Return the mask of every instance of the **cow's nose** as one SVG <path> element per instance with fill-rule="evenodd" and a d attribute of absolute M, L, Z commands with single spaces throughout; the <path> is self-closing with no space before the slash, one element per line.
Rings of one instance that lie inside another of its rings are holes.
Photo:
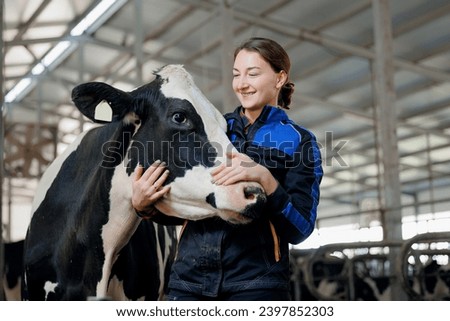
<path fill-rule="evenodd" d="M 264 192 L 261 188 L 254 186 L 246 186 L 244 189 L 244 195 L 246 199 L 250 201 L 241 214 L 246 217 L 253 219 L 259 218 L 262 214 L 263 207 L 266 202 L 266 196 Z"/>

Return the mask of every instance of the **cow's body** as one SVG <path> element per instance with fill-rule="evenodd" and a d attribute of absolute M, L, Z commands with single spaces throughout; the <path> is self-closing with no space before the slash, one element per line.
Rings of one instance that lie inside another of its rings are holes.
<path fill-rule="evenodd" d="M 416 277 L 411 278 L 409 286 L 412 295 L 414 299 L 425 300 L 450 300 L 450 264 L 444 265 L 438 264 L 436 260 L 432 260 L 423 265 L 425 266 L 420 265 Z"/>
<path fill-rule="evenodd" d="M 213 184 L 209 173 L 212 168 L 225 160 L 225 150 L 231 146 L 224 132 L 225 124 L 222 117 L 200 92 L 181 66 L 167 66 L 158 72 L 154 81 L 129 93 L 124 92 L 102 83 L 83 84 L 73 90 L 73 100 L 83 114 L 95 121 L 96 106 L 105 100 L 111 108 L 112 122 L 84 133 L 55 161 L 43 175 L 33 205 L 33 214 L 25 244 L 25 266 L 24 299 L 37 300 L 83 300 L 90 297 L 120 299 L 158 299 L 161 295 L 168 269 L 173 258 L 176 244 L 174 227 L 158 225 L 137 216 L 131 203 L 133 172 L 138 164 L 147 167 L 156 160 L 166 161 L 170 174 L 165 184 L 171 184 L 170 192 L 156 207 L 167 215 L 190 219 L 198 219 L 217 216 L 234 223 L 247 223 L 255 213 L 250 209 L 264 201 L 262 190 L 253 184 L 242 183 L 224 188 Z"/>

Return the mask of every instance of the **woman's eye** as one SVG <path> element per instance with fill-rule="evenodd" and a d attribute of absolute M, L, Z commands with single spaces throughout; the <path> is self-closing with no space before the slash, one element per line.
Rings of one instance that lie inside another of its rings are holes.
<path fill-rule="evenodd" d="M 186 122 L 187 120 L 186 116 L 185 115 L 185 114 L 179 112 L 172 114 L 172 120 L 176 123 L 181 124 Z"/>

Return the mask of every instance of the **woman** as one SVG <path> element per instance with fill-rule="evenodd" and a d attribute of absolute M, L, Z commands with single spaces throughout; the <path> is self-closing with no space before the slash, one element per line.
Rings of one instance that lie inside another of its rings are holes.
<path fill-rule="evenodd" d="M 211 173 L 216 184 L 231 184 L 241 181 L 256 181 L 262 185 L 267 195 L 267 203 L 258 219 L 247 225 L 232 225 L 216 218 L 187 222 L 179 242 L 177 258 L 173 266 L 169 282 L 169 300 L 289 300 L 289 243 L 298 244 L 309 236 L 314 228 L 319 197 L 319 185 L 323 175 L 319 148 L 313 134 L 290 120 L 284 110 L 289 108 L 294 85 L 289 81 L 290 61 L 286 52 L 276 41 L 263 38 L 251 38 L 235 49 L 232 87 L 241 104 L 234 112 L 225 115 L 228 125 L 227 135 L 239 152 L 229 156 L 232 164 L 223 164 Z M 169 190 L 146 194 L 145 186 L 151 185 L 164 172 L 164 168 L 157 164 L 142 175 L 141 169 L 134 184 L 133 205 L 138 212 L 146 209 Z"/>

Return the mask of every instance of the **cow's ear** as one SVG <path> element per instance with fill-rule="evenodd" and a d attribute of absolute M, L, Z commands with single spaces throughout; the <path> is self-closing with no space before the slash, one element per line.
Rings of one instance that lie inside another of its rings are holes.
<path fill-rule="evenodd" d="M 132 102 L 133 100 L 131 95 L 127 93 L 102 82 L 89 82 L 76 86 L 72 91 L 72 100 L 78 109 L 87 117 L 91 120 L 98 123 L 102 123 L 121 120 L 131 109 L 133 105 Z"/>

